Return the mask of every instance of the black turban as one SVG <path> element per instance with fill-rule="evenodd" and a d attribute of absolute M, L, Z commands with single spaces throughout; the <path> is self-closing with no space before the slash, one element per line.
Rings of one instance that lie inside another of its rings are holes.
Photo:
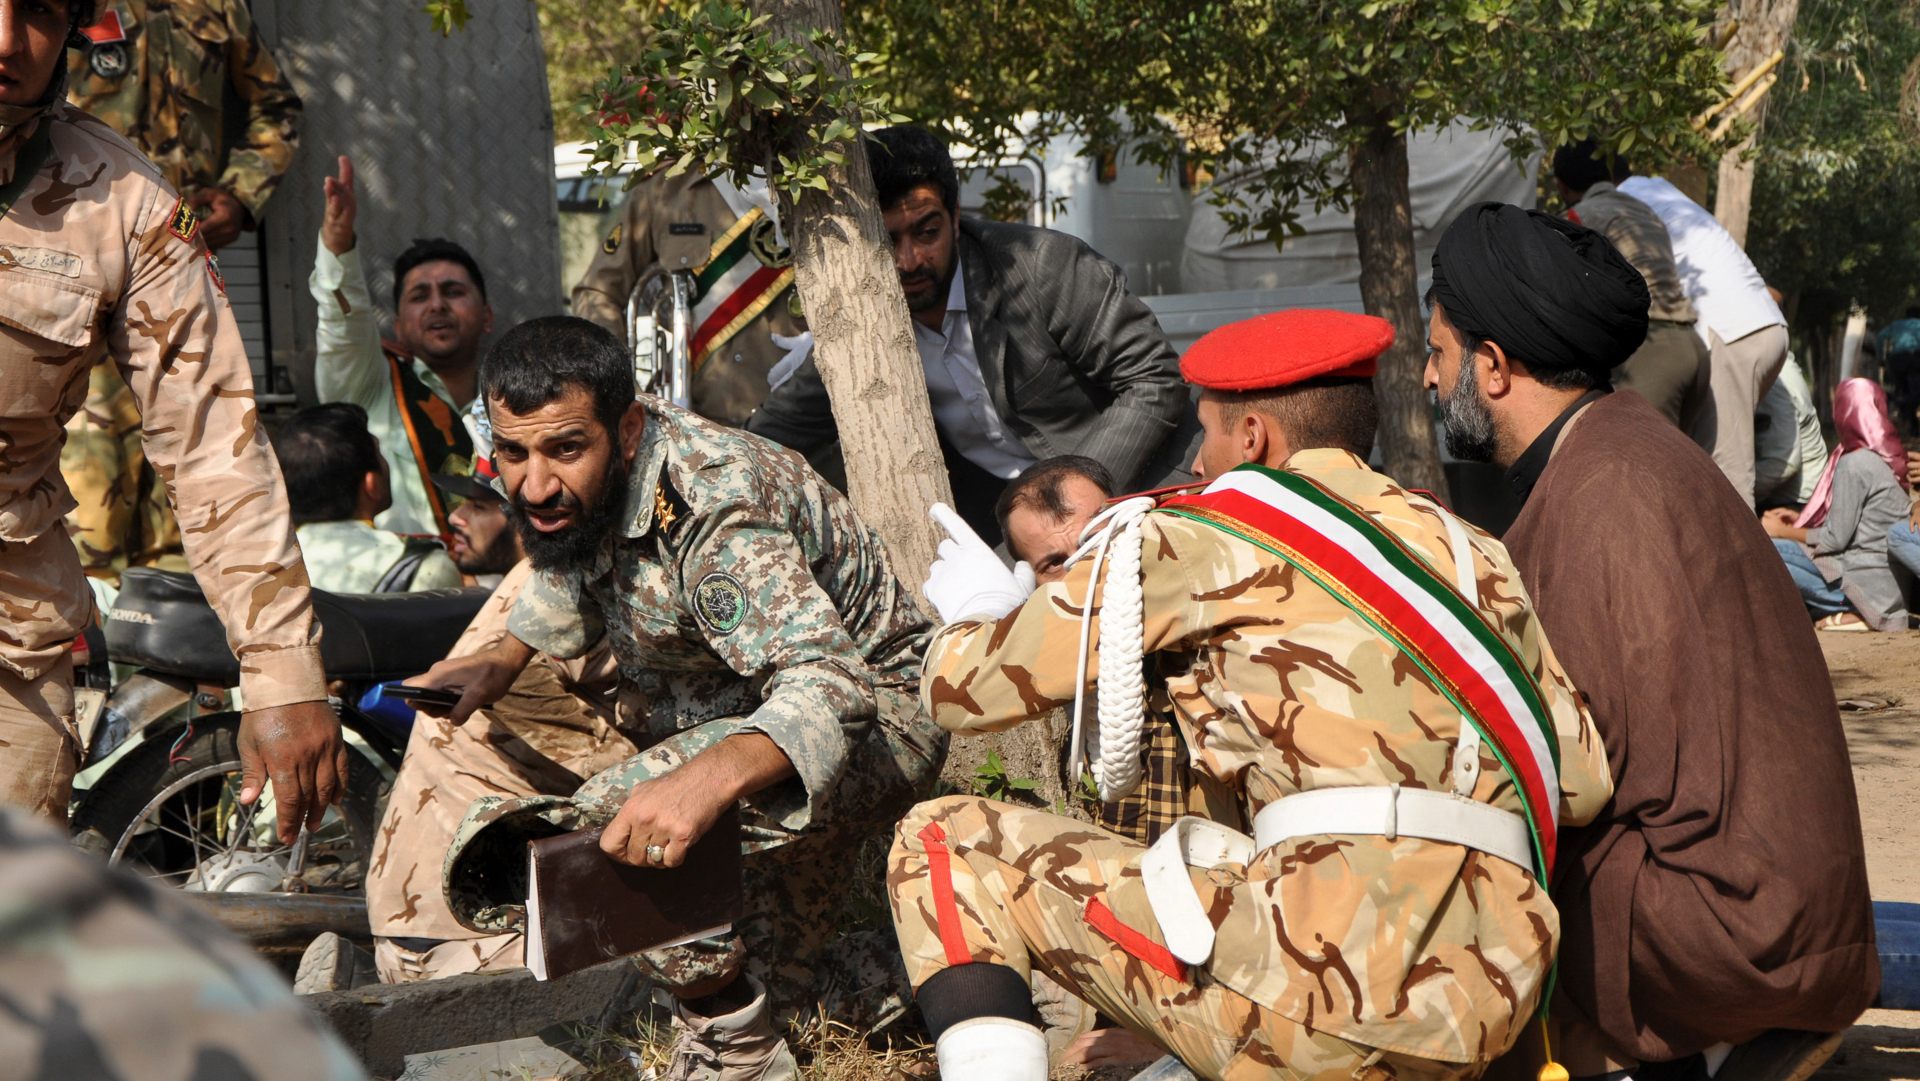
<path fill-rule="evenodd" d="M 1468 206 L 1443 234 L 1433 258 L 1433 291 L 1451 324 L 1463 334 L 1495 343 L 1529 369 L 1583 370 L 1602 382 L 1643 343 L 1647 332 L 1650 295 L 1643 277 L 1602 234 L 1563 219 L 1503 203 L 1483 202 Z"/>

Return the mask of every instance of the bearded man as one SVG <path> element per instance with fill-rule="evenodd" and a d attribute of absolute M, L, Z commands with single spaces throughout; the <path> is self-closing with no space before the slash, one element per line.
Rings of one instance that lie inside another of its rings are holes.
<path fill-rule="evenodd" d="M 408 978 L 521 963 L 524 896 L 502 895 L 502 869 L 524 866 L 528 836 L 605 825 L 602 849 L 629 864 L 675 867 L 727 808 L 740 803 L 747 911 L 728 935 L 640 955 L 649 978 L 676 995 L 677 1076 L 749 1081 L 796 1077 L 793 1059 L 771 1022 L 793 1020 L 802 1005 L 858 996 L 867 1008 L 884 998 L 888 943 L 870 942 L 863 957 L 822 957 L 857 848 L 891 827 L 936 779 L 946 739 L 917 705 L 926 620 L 895 572 L 881 538 L 798 456 L 650 397 L 635 400 L 629 356 L 611 333 L 579 317 L 547 317 L 516 326 L 491 351 L 480 375 L 503 491 L 533 570 L 493 646 L 437 665 L 416 683 L 462 692 L 448 719 L 464 728 L 478 708 L 500 704 L 476 723 L 501 727 L 504 737 L 437 748 L 414 739 L 408 755 L 465 753 L 514 797 L 477 799 L 459 819 L 413 817 L 418 828 L 444 828 L 445 897 L 438 876 L 400 887 L 414 913 L 404 929 L 387 925 L 381 975 Z M 604 640 L 617 670 L 616 706 L 602 722 L 532 728 L 514 722 L 513 701 L 554 700 L 557 682 L 542 669 L 586 655 Z M 388 888 L 395 871 L 376 862 L 369 875 L 370 904 Z M 436 798 L 425 790 L 396 793 L 395 803 Z"/>
<path fill-rule="evenodd" d="M 1525 507 L 1504 538 L 1549 635 L 1606 743 L 1616 794 L 1592 825 L 1563 831 L 1553 894 L 1563 916 L 1554 1048 L 1573 1075 L 1670 1079 L 1703 1074 L 1719 1081 L 1801 1081 L 1834 1051 L 1842 1032 L 1874 997 L 1879 978 L 1856 797 L 1829 676 L 1796 589 L 1751 511 L 1705 453 L 1636 394 L 1611 392 L 1607 376 L 1644 341 L 1650 296 L 1641 275 L 1597 232 L 1498 202 L 1469 206 L 1443 236 L 1434 256 L 1427 385 L 1439 392 L 1448 447 L 1457 457 L 1499 463 Z"/>

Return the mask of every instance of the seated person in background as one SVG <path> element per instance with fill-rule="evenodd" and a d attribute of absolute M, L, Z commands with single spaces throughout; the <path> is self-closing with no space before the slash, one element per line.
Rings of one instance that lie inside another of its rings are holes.
<path fill-rule="evenodd" d="M 1559 192 L 1569 207 L 1565 217 L 1605 235 L 1645 280 L 1651 296 L 1647 338 L 1610 376 L 1615 389 L 1633 390 L 1683 431 L 1690 431 L 1711 396 L 1712 355 L 1704 339 L 1694 331 L 1698 315 L 1686 294 L 1676 265 L 1672 239 L 1660 215 L 1645 203 L 1616 189 L 1615 184 L 1631 175 L 1626 158 L 1616 155 L 1610 164 L 1596 155 L 1596 142 L 1591 139 L 1557 149 L 1551 162 Z"/>
<path fill-rule="evenodd" d="M 1807 378 L 1791 351 L 1773 387 L 1766 394 L 1756 417 L 1756 503 L 1761 508 L 1792 507 L 1796 512 L 1812 498 L 1828 457 L 1828 450 Z"/>
<path fill-rule="evenodd" d="M 1916 428 L 1916 408 L 1920 408 L 1920 306 L 1909 306 L 1904 313 L 1904 317 L 1891 323 L 1875 336 L 1884 370 L 1885 382 L 1892 391 L 1892 416 L 1905 432 L 1920 434 L 1920 428 Z"/>
<path fill-rule="evenodd" d="M 271 440 L 288 487 L 294 523 L 311 582 L 317 588 L 340 593 L 380 593 L 452 588 L 462 585 L 461 573 L 435 541 L 402 536 L 373 526 L 372 519 L 392 504 L 387 467 L 378 442 L 368 430 L 366 411 L 350 403 L 332 403 L 303 409 L 283 424 Z"/>
<path fill-rule="evenodd" d="M 909 309 L 958 513 L 989 546 L 1001 541 L 992 508 L 1006 483 L 1040 458 L 1068 453 L 1098 460 L 1123 492 L 1188 479 L 1184 464 L 1156 454 L 1191 408 L 1178 371 L 1178 358 L 1148 307 L 1128 291 L 1120 268 L 1068 234 L 1017 224 L 959 218 L 959 180 L 946 145 L 922 127 L 893 127 L 867 135 L 868 155 Z M 828 397 L 816 367 L 810 359 L 774 389 L 747 424 L 749 430 L 811 456 L 837 437 Z"/>
<path fill-rule="evenodd" d="M 459 245 L 447 239 L 417 239 L 395 259 L 393 340 L 382 340 L 356 236 L 357 204 L 351 160 L 342 156 L 339 177 L 325 177 L 326 206 L 309 287 L 317 306 L 315 389 L 321 402 L 350 402 L 363 408 L 388 464 L 394 500 L 374 524 L 399 533 L 447 535 L 446 509 L 429 479 L 431 473 L 469 470 L 478 425 L 469 408 L 474 401 L 481 340 L 494 327 L 485 278 L 473 257 Z"/>
<path fill-rule="evenodd" d="M 462 574 L 473 577 L 476 585 L 497 589 L 506 574 L 524 557 L 522 546 L 507 514 L 505 500 L 489 483 L 495 474 L 488 454 L 477 454 L 475 460 L 475 471 L 473 475 L 433 474 L 432 480 L 442 493 L 459 501 L 448 514 L 450 533 L 449 555 Z"/>
<path fill-rule="evenodd" d="M 1799 513 L 1781 507 L 1764 512 L 1762 522 L 1788 567 L 1805 603 L 1822 630 L 1906 630 L 1906 603 L 1889 564 L 1888 533 L 1907 520 L 1913 507 L 1904 475 L 1905 452 L 1893 427 L 1881 386 L 1864 378 L 1850 378 L 1835 388 L 1833 412 L 1839 441 L 1811 499 Z"/>

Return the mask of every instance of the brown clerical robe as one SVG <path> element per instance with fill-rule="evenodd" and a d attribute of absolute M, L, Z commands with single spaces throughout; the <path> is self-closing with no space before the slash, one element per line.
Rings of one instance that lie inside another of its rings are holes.
<path fill-rule="evenodd" d="M 1505 541 L 1535 602 L 1540 620 L 1604 738 L 1617 789 L 1612 802 L 1590 827 L 1563 830 L 1553 890 L 1562 918 L 1559 980 L 1564 996 L 1625 1055 L 1652 1062 L 1682 1057 L 1724 1041 L 1740 1043 L 1772 1027 L 1834 1032 L 1852 1023 L 1878 992 L 1879 974 L 1856 794 L 1829 675 L 1807 613 L 1774 546 L 1710 457 L 1632 392 L 1602 396 L 1571 422 Z"/>

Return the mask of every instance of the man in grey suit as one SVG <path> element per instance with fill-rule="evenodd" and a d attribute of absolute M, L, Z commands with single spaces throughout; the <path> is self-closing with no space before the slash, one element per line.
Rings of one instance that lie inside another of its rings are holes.
<path fill-rule="evenodd" d="M 1002 539 L 992 508 L 1005 483 L 1038 460 L 1065 454 L 1083 455 L 1104 465 L 1123 491 L 1188 479 L 1175 448 L 1162 448 L 1190 407 L 1175 352 L 1147 307 L 1127 289 L 1122 270 L 1074 237 L 1042 228 L 958 218 L 958 176 L 945 144 L 924 128 L 901 126 L 871 132 L 866 146 L 910 311 L 958 512 L 991 545 Z M 810 358 L 777 386 L 747 424 L 748 429 L 815 458 L 837 438 L 827 394 Z"/>

